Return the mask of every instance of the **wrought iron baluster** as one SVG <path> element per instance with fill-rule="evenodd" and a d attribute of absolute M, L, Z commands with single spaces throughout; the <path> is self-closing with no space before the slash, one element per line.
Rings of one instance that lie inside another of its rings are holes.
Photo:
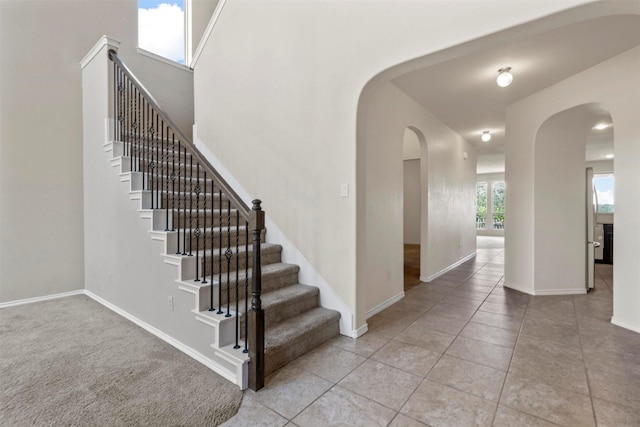
<path fill-rule="evenodd" d="M 174 226 L 175 222 L 175 182 L 176 178 L 175 171 L 175 134 L 172 134 L 172 144 L 171 142 L 172 150 L 172 160 L 171 177 L 170 175 L 171 183 L 171 231 L 175 230 Z M 167 209 L 166 229 L 165 230 L 169 231 L 169 210 Z"/>
<path fill-rule="evenodd" d="M 150 116 L 149 129 L 150 127 L 149 137 L 149 148 L 150 162 L 149 175 L 151 196 L 152 206 L 152 210 L 155 205 L 154 198 L 155 190 L 155 186 L 154 171 L 156 166 L 155 149 L 156 140 L 155 136 L 154 117 L 153 111 L 150 107 L 149 111 Z"/>
<path fill-rule="evenodd" d="M 130 127 L 129 118 L 130 113 L 129 108 L 129 101 L 130 87 L 130 83 L 128 79 L 126 80 L 125 91 L 125 109 L 126 107 L 125 114 L 125 144 L 130 144 L 129 135 L 129 125 Z M 132 162 L 132 159 L 129 160 Z"/>
<path fill-rule="evenodd" d="M 202 278 L 202 285 L 208 283 L 206 279 L 206 246 L 207 230 L 206 232 L 207 226 L 207 175 L 205 169 L 203 180 L 204 184 L 203 195 L 203 216 L 204 214 L 203 221 L 203 253 L 202 257 L 203 261 L 202 263 L 203 267 Z"/>
<path fill-rule="evenodd" d="M 135 168 L 138 172 L 140 168 L 139 162 L 140 164 L 140 144 L 142 137 L 142 133 L 143 131 L 140 125 L 141 123 L 141 114 L 140 110 L 142 106 L 142 94 L 136 90 L 137 94 L 137 100 L 135 108 L 136 108 L 136 119 L 135 126 L 136 140 L 135 144 L 136 148 L 136 158 L 134 162 Z"/>
<path fill-rule="evenodd" d="M 222 305 L 222 222 L 223 218 L 222 197 L 222 191 L 219 187 L 218 194 L 219 215 L 218 228 L 219 241 L 218 256 L 218 280 L 219 284 L 218 288 L 219 302 L 219 308 L 217 314 L 223 314 Z"/>
<path fill-rule="evenodd" d="M 235 289 L 236 293 L 235 328 L 235 344 L 234 349 L 240 348 L 239 341 L 239 277 L 239 226 L 239 211 L 236 210 L 236 243 L 235 264 L 235 268 L 236 272 L 235 277 L 236 282 Z"/>
<path fill-rule="evenodd" d="M 184 224 L 183 229 L 183 250 L 182 254 L 183 256 L 187 255 L 186 248 L 186 238 L 187 230 L 186 232 L 187 216 L 186 206 L 187 200 L 187 184 L 188 186 L 186 167 L 187 169 L 186 155 L 187 151 L 185 146 L 184 150 L 185 158 L 185 166 L 184 181 L 183 204 L 183 220 Z"/>
<path fill-rule="evenodd" d="M 189 198 L 189 252 L 188 256 L 193 256 L 192 250 L 193 238 L 193 216 L 192 212 L 193 198 L 193 156 L 191 156 L 190 161 L 190 168 L 189 187 L 190 191 Z"/>
<path fill-rule="evenodd" d="M 165 135 L 165 130 L 164 121 L 160 119 L 160 139 L 159 144 L 160 156 L 158 176 L 158 186 L 159 190 L 158 197 L 158 208 L 165 209 L 167 204 L 166 201 L 166 193 L 163 194 L 164 186 L 164 181 L 166 173 L 166 166 Z"/>
<path fill-rule="evenodd" d="M 198 162 L 196 166 L 197 167 L 196 182 L 195 192 L 196 194 L 196 227 L 195 231 L 196 241 L 196 282 L 200 281 L 199 274 L 199 264 L 200 242 L 200 237 L 201 233 L 200 226 L 200 221 L 199 202 L 201 190 L 200 185 L 200 163 Z"/>
<path fill-rule="evenodd" d="M 210 255 L 211 268 L 210 277 L 210 307 L 209 311 L 214 311 L 214 287 L 213 289 L 214 281 L 214 264 L 215 266 L 214 259 L 215 250 L 214 245 L 214 228 L 215 218 L 214 214 L 215 208 L 215 186 L 213 178 L 211 181 L 211 202 L 212 208 L 211 206 L 212 214 L 211 212 L 210 233 L 210 240 L 211 244 Z"/>
<path fill-rule="evenodd" d="M 146 190 L 150 190 L 151 187 L 150 182 L 150 163 L 151 165 L 150 146 L 151 142 L 150 137 L 150 131 L 151 127 L 149 123 L 149 104 L 145 102 L 144 109 L 144 117 L 145 130 L 143 142 L 143 159 L 140 167 L 144 167 L 143 174 L 143 188 Z"/>
<path fill-rule="evenodd" d="M 165 200 L 166 200 L 164 208 L 165 210 L 165 231 L 169 231 L 169 208 L 171 199 L 171 195 L 169 191 L 169 183 L 171 180 L 171 176 L 169 172 L 170 161 L 172 158 L 169 151 L 169 129 L 167 126 L 166 131 L 166 140 L 165 144 L 166 148 L 166 159 L 165 173 L 163 179 L 165 183 Z"/>
<path fill-rule="evenodd" d="M 226 268 L 227 266 L 227 312 L 225 317 L 229 317 L 232 315 L 230 314 L 231 296 L 230 273 L 232 253 L 231 246 L 231 212 L 230 214 L 231 207 L 229 199 L 227 202 L 227 233 L 226 231 L 227 248 L 225 252 L 225 256 L 227 261 Z"/>
<path fill-rule="evenodd" d="M 180 192 L 180 188 L 181 188 L 180 184 L 182 163 L 181 161 L 182 159 L 181 142 L 182 141 L 178 140 L 178 151 L 179 155 L 178 160 L 178 174 L 177 178 L 178 186 L 178 196 L 177 219 L 177 228 L 176 226 L 177 233 L 176 250 L 176 254 L 180 254 L 180 229 L 182 228 L 180 212 L 181 212 L 181 206 L 180 199 L 181 201 Z"/>
<path fill-rule="evenodd" d="M 155 148 L 155 169 L 154 167 L 155 182 L 156 208 L 160 208 L 160 198 L 159 200 L 160 192 L 160 184 L 159 177 L 161 164 L 160 155 L 160 148 L 159 146 L 161 141 L 158 141 L 160 125 L 158 115 L 156 111 L 155 116 L 154 134 Z"/>
<path fill-rule="evenodd" d="M 118 141 L 117 134 L 117 119 L 118 115 L 117 94 L 117 71 L 116 64 L 114 61 L 112 70 L 113 78 L 112 86 L 113 90 L 113 109 L 114 107 L 113 116 L 113 131 L 112 138 L 113 142 Z"/>
<path fill-rule="evenodd" d="M 248 322 L 249 324 L 248 318 L 249 310 L 248 306 L 249 296 L 249 225 L 248 221 L 245 221 L 245 286 L 245 296 L 244 319 L 244 331 L 245 343 L 243 353 L 248 353 Z"/>

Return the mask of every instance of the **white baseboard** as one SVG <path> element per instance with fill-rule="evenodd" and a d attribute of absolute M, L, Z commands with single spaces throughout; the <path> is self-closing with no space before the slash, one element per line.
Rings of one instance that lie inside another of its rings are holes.
<path fill-rule="evenodd" d="M 10 301 L 8 302 L 0 303 L 0 309 L 5 308 L 22 305 L 46 301 L 65 297 L 85 294 L 85 290 L 83 289 L 78 290 L 56 294 L 19 300 Z"/>
<path fill-rule="evenodd" d="M 236 378 L 235 375 L 211 359 L 203 355 L 199 352 L 175 339 L 158 329 L 145 322 L 88 290 L 84 290 L 83 293 L 97 302 L 121 316 L 127 319 L 148 332 L 164 341 L 185 354 L 209 368 L 229 381 L 241 387 L 241 378 Z"/>
<path fill-rule="evenodd" d="M 401 300 L 405 295 L 404 291 L 398 294 L 367 311 L 367 319 L 375 315 L 397 302 Z"/>
<path fill-rule="evenodd" d="M 425 282 L 430 282 L 440 276 L 462 264 L 467 261 L 475 257 L 478 253 L 474 252 L 473 253 L 465 257 L 445 268 L 439 271 L 438 272 L 427 277 L 423 276 L 420 277 L 420 281 Z"/>
<path fill-rule="evenodd" d="M 533 295 L 540 296 L 566 295 L 578 295 L 587 293 L 586 288 L 580 289 L 560 289 L 538 290 L 534 290 Z"/>
<path fill-rule="evenodd" d="M 634 325 L 625 321 L 618 320 L 615 316 L 611 318 L 611 323 L 615 325 L 632 331 L 638 333 L 640 333 L 640 325 Z"/>
<path fill-rule="evenodd" d="M 364 325 L 359 328 L 352 331 L 352 338 L 358 338 L 362 336 L 368 332 L 368 325 L 366 322 Z"/>
<path fill-rule="evenodd" d="M 503 284 L 503 287 L 518 291 L 529 295 L 535 295 L 535 293 L 529 288 L 528 288 L 516 283 L 507 281 L 505 280 Z"/>

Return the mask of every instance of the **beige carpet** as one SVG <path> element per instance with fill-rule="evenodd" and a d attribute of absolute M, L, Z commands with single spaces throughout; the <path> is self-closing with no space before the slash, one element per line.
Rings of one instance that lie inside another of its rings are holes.
<path fill-rule="evenodd" d="M 208 426 L 221 424 L 237 412 L 243 395 L 239 388 L 169 345 L 85 296 L 74 296 L 50 301 L 0 309 L 0 425 L 5 426 Z"/>

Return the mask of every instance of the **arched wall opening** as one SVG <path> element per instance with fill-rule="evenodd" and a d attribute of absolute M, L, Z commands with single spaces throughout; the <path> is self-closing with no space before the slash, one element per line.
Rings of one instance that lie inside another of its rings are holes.
<path fill-rule="evenodd" d="M 376 81 L 363 92 L 358 123 L 359 137 L 357 195 L 358 210 L 357 237 L 358 307 L 368 318 L 403 298 L 403 164 L 402 143 L 404 132 L 408 127 L 417 133 L 421 140 L 421 167 L 420 281 L 431 281 L 451 268 L 475 255 L 475 206 L 476 148 L 389 81 Z"/>
<path fill-rule="evenodd" d="M 406 291 L 420 283 L 420 275 L 423 242 L 427 241 L 426 234 L 428 230 L 428 219 L 427 150 L 427 144 L 423 132 L 413 126 L 409 126 L 404 130 L 403 141 L 403 218 L 404 270 L 404 290 Z"/>
<path fill-rule="evenodd" d="M 534 153 L 534 291 L 536 295 L 578 294 L 586 292 L 587 268 L 587 199 L 586 162 L 587 142 L 594 126 L 601 121 L 604 114 L 611 120 L 604 105 L 596 103 L 589 103 L 570 108 L 556 114 L 545 120 L 538 130 L 535 138 Z"/>
<path fill-rule="evenodd" d="M 397 103 L 415 104 L 405 110 L 415 109 L 416 103 L 392 83 L 395 78 L 404 74 L 494 47 L 510 37 L 541 32 L 597 17 L 637 12 L 621 7 L 598 8 L 587 5 L 532 24 L 511 29 L 387 68 L 370 79 L 362 90 L 358 104 L 356 138 L 356 303 L 355 324 L 366 326 L 367 314 L 371 314 L 372 300 L 378 302 L 377 308 L 381 308 L 401 295 L 395 294 L 385 301 L 382 297 L 390 294 L 383 292 L 372 296 L 371 288 L 381 289 L 394 280 L 401 280 L 400 276 L 394 276 L 395 269 L 379 248 L 371 249 L 371 243 L 385 240 L 382 236 L 373 234 L 381 232 L 380 223 L 389 224 L 387 212 L 371 212 L 385 187 L 376 187 L 375 173 L 387 174 L 388 170 L 383 171 L 377 158 L 387 150 L 377 146 L 381 138 L 373 131 L 382 121 L 386 125 L 399 125 L 404 129 L 408 123 L 417 123 L 410 114 L 401 119 L 394 109 Z M 593 72 L 574 75 L 579 80 L 589 80 L 590 87 L 585 91 L 583 83 L 551 86 L 521 101 L 526 102 L 554 91 L 563 85 L 570 93 L 550 108 L 546 105 L 524 113 L 521 118 L 525 122 L 507 129 L 507 138 L 512 147 L 507 149 L 507 162 L 512 161 L 512 167 L 505 173 L 510 192 L 508 204 L 510 236 L 505 236 L 506 259 L 505 278 L 509 287 L 530 293 L 533 289 L 534 240 L 533 215 L 533 144 L 538 127 L 550 116 L 573 106 L 600 100 L 611 106 L 613 116 L 618 105 L 626 116 L 631 110 L 625 105 L 612 104 L 630 104 L 629 96 L 620 96 L 618 89 L 630 82 L 633 87 L 638 79 L 623 69 L 621 79 L 593 78 Z M 434 202 L 435 197 L 443 196 L 444 191 L 434 191 L 442 182 L 434 167 L 446 164 L 440 156 L 467 158 L 475 163 L 475 150 L 457 142 L 447 155 L 440 151 L 441 128 L 435 131 L 428 125 L 422 127 L 429 142 L 429 224 L 437 224 L 434 216 L 446 211 L 442 204 Z M 428 225 L 428 243 L 438 245 L 436 259 L 426 269 L 422 266 L 423 280 L 428 281 L 443 270 L 439 262 L 448 257 L 461 255 L 467 251 L 465 234 L 451 229 L 446 219 L 436 227 Z M 630 314 L 640 331 L 640 318 L 629 309 L 637 304 L 620 300 L 626 314 Z M 442 126 L 438 119 L 423 109 L 419 114 L 428 117 L 427 121 Z M 385 249 L 392 251 L 401 241 L 392 239 L 386 242 Z M 625 267 L 625 275 L 634 280 L 640 272 Z M 618 130 L 630 136 L 636 131 L 623 124 Z M 631 53 L 622 61 L 613 58 L 607 62 L 629 62 L 635 53 Z M 638 253 L 638 244 L 624 244 L 632 249 L 629 254 Z M 596 94 L 612 87 L 616 90 L 602 97 Z M 618 178 L 622 178 L 616 161 L 617 177 L 616 192 L 620 189 Z M 520 127 L 532 132 L 523 140 Z M 634 289 L 631 301 L 640 301 Z M 631 208 L 636 209 L 636 197 L 632 197 Z M 627 145 L 622 151 L 632 152 L 631 146 Z M 612 103 L 608 101 L 612 98 L 620 98 Z M 616 145 L 616 159 L 620 149 Z M 475 251 L 475 237 L 472 244 Z M 627 178 L 637 175 L 630 173 Z"/>
<path fill-rule="evenodd" d="M 637 119 L 637 113 L 640 109 L 640 98 L 629 94 L 640 92 L 640 47 L 635 47 L 527 98 L 508 106 L 506 113 L 506 130 L 509 143 L 506 147 L 506 179 L 509 186 L 509 197 L 506 201 L 509 214 L 509 227 L 505 229 L 505 286 L 531 294 L 537 294 L 536 271 L 540 260 L 536 258 L 536 250 L 543 246 L 536 247 L 535 191 L 536 181 L 534 159 L 534 147 L 538 131 L 544 122 L 554 115 L 581 105 L 598 103 L 607 106 L 615 126 L 615 181 L 616 206 L 615 217 L 616 237 L 613 243 L 616 261 L 612 268 L 615 279 L 612 323 L 635 331 L 640 332 L 640 269 L 637 262 L 640 257 L 640 241 L 636 238 L 640 232 L 640 193 L 637 188 L 640 177 L 637 166 L 640 158 L 640 123 Z"/>

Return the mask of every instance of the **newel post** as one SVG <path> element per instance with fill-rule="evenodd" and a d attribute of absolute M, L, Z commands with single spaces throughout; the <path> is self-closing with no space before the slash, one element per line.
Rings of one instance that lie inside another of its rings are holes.
<path fill-rule="evenodd" d="M 256 199 L 253 202 L 250 219 L 250 228 L 253 234 L 253 246 L 252 291 L 251 309 L 249 313 L 249 335 L 248 333 L 250 362 L 249 365 L 249 388 L 256 391 L 264 387 L 264 373 L 265 365 L 264 344 L 265 340 L 264 331 L 264 311 L 261 305 L 261 258 L 260 254 L 261 250 L 261 237 L 264 226 L 264 212 L 261 208 L 261 201 Z"/>

